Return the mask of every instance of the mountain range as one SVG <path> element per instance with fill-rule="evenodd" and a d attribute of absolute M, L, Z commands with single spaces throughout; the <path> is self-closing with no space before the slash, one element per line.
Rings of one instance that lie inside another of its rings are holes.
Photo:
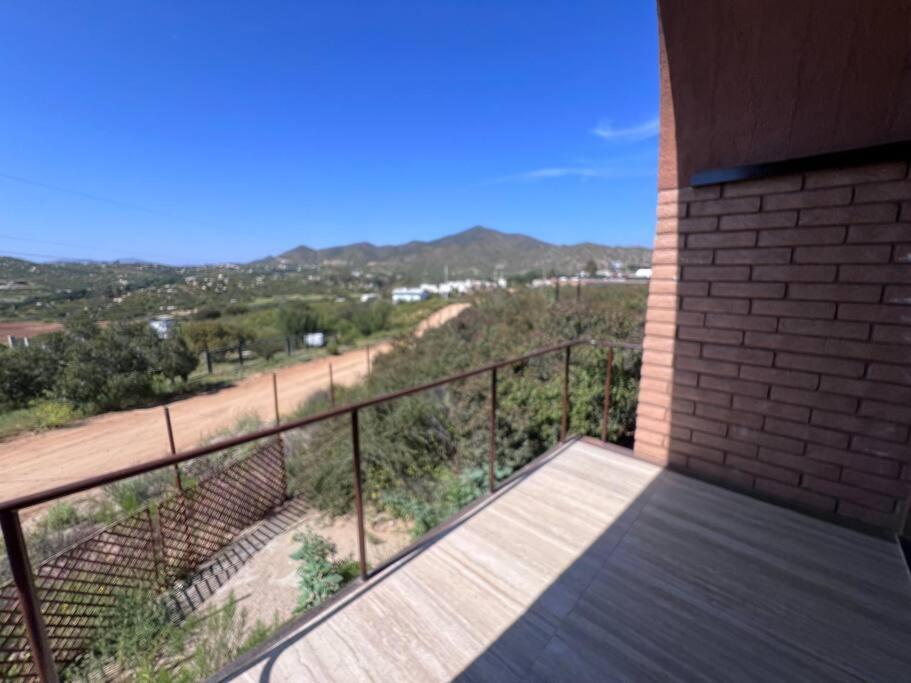
<path fill-rule="evenodd" d="M 601 269 L 619 261 L 629 267 L 648 266 L 651 261 L 651 250 L 644 247 L 611 247 L 588 242 L 570 245 L 555 245 L 522 234 L 506 233 L 479 226 L 433 241 L 412 241 L 404 244 L 379 246 L 366 242 L 322 249 L 301 246 L 254 263 L 258 266 L 320 266 L 399 273 L 410 277 L 440 280 L 448 270 L 449 277 L 491 277 L 495 274 L 516 274 L 534 270 L 567 273 L 577 272 L 593 259 Z"/>

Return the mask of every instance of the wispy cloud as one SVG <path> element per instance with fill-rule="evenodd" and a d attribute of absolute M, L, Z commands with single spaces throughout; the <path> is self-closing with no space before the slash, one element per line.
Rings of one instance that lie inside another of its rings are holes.
<path fill-rule="evenodd" d="M 598 124 L 592 131 L 595 135 L 607 141 L 614 142 L 634 142 L 650 138 L 659 134 L 659 119 L 656 117 L 635 125 L 621 128 L 614 127 L 610 121 L 604 121 Z"/>
<path fill-rule="evenodd" d="M 493 180 L 488 184 L 532 182 L 557 179 L 574 178 L 585 180 L 604 179 L 620 179 L 644 177 L 649 177 L 654 174 L 654 162 L 646 163 L 631 159 L 623 162 L 615 162 L 607 164 L 566 166 L 539 168 L 502 177 Z"/>

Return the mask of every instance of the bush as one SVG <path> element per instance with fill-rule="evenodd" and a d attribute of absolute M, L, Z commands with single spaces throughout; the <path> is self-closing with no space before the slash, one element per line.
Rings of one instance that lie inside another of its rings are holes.
<path fill-rule="evenodd" d="M 291 559 L 302 560 L 302 565 L 297 569 L 299 594 L 296 612 L 302 612 L 320 604 L 339 590 L 345 581 L 345 577 L 329 559 L 336 551 L 336 546 L 326 539 L 311 531 L 295 534 L 293 540 L 301 544 L 299 549 L 291 555 Z"/>
<path fill-rule="evenodd" d="M 39 430 L 56 428 L 67 424 L 79 418 L 81 414 L 70 403 L 62 401 L 44 400 L 34 404 L 32 410 L 35 420 L 36 426 Z"/>
<path fill-rule="evenodd" d="M 56 503 L 48 509 L 47 513 L 44 519 L 44 524 L 47 530 L 53 532 L 68 528 L 79 522 L 79 515 L 75 507 L 71 503 L 64 501 Z"/>
<path fill-rule="evenodd" d="M 250 348 L 256 355 L 268 361 L 272 359 L 277 354 L 284 350 L 284 340 L 276 337 L 270 337 L 257 339 L 251 343 Z"/>

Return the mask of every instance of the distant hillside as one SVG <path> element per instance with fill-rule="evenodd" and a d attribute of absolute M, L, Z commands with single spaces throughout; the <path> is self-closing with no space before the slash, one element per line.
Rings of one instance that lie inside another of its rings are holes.
<path fill-rule="evenodd" d="M 621 262 L 631 267 L 650 265 L 652 250 L 640 247 L 611 247 L 589 243 L 570 245 L 555 245 L 523 235 L 506 233 L 478 226 L 434 241 L 413 241 L 402 245 L 378 246 L 364 242 L 349 245 L 317 250 L 301 246 L 283 253 L 276 257 L 257 262 L 259 266 L 277 265 L 332 266 L 397 273 L 416 278 L 439 280 L 447 266 L 450 278 L 469 277 L 490 277 L 495 273 L 509 275 L 534 270 L 546 271 L 553 269 L 561 273 L 577 272 L 592 258 L 603 269 L 613 262 Z"/>

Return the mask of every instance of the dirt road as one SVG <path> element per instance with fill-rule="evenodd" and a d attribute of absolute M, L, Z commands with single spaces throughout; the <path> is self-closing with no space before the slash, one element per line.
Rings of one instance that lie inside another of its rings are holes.
<path fill-rule="evenodd" d="M 150 460 L 168 452 L 167 433 L 161 407 L 103 414 L 80 424 L 43 433 L 25 435 L 0 444 L 0 501 Z M 264 422 L 274 419 L 271 372 L 250 377 L 227 389 L 174 402 L 169 405 L 178 450 L 192 447 L 220 430 L 233 426 L 241 416 L 256 412 Z M 368 356 L 363 348 L 343 354 L 277 369 L 280 411 L 284 414 L 291 412 L 299 403 L 321 390 L 328 390 L 330 361 L 335 383 L 343 385 L 354 384 L 365 375 Z M 418 326 L 416 335 L 442 324 L 459 314 L 468 304 L 452 304 L 431 315 Z M 371 356 L 388 351 L 390 344 L 385 343 L 371 346 Z"/>

